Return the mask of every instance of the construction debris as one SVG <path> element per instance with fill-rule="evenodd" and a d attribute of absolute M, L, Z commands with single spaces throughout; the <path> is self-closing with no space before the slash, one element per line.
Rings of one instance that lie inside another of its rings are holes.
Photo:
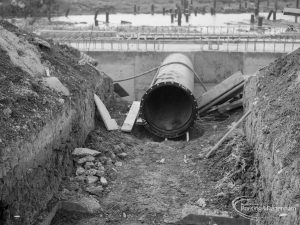
<path fill-rule="evenodd" d="M 106 107 L 101 100 L 95 93 L 94 96 L 94 100 L 97 107 L 98 111 L 99 112 L 107 130 L 115 130 L 119 129 L 118 124 L 117 126 L 116 120 L 112 119 Z"/>
<path fill-rule="evenodd" d="M 227 100 L 242 92 L 245 79 L 242 73 L 241 72 L 237 72 L 220 83 L 208 91 L 203 94 L 198 100 L 198 107 L 199 111 L 198 112 L 200 115 L 206 112 L 214 106 Z"/>
<path fill-rule="evenodd" d="M 239 108 L 243 106 L 243 100 L 242 98 L 240 99 L 231 99 L 224 103 L 213 107 L 207 112 L 210 112 L 217 111 L 221 113 L 225 113 L 235 109 Z"/>
<path fill-rule="evenodd" d="M 121 129 L 124 132 L 131 132 L 136 120 L 139 113 L 140 107 L 140 102 L 138 101 L 134 101 L 126 118 Z"/>

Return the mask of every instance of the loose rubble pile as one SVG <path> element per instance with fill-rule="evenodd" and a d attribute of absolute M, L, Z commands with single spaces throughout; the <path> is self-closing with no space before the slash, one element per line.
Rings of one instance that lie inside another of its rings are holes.
<path fill-rule="evenodd" d="M 120 145 L 115 145 L 113 152 L 109 152 L 110 157 L 105 156 L 98 151 L 85 148 L 76 148 L 73 152 L 74 159 L 76 163 L 76 177 L 75 179 L 79 181 L 83 181 L 90 185 L 94 186 L 87 187 L 86 191 L 92 194 L 98 195 L 102 192 L 103 188 L 109 184 L 105 176 L 105 169 L 104 165 L 111 165 L 114 163 L 115 167 L 122 166 L 122 162 L 117 160 L 122 160 L 127 157 L 127 153 L 124 152 L 125 148 L 126 148 L 125 144 L 121 143 Z"/>

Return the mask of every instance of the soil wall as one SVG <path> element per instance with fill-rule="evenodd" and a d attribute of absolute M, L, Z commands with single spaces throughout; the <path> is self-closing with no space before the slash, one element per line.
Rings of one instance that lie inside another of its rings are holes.
<path fill-rule="evenodd" d="M 64 46 L 55 45 L 50 42 L 50 48 L 43 46 L 35 45 L 31 42 L 35 37 L 5 23 L 1 25 L 9 30 L 9 35 L 20 38 L 25 45 L 36 49 L 43 65 L 50 69 L 51 76 L 57 77 L 70 92 L 70 96 L 65 96 L 52 89 L 45 87 L 41 81 L 46 75 L 42 74 L 35 76 L 24 71 L 12 63 L 7 52 L 1 50 L 0 61 L 0 77 L 1 81 L 0 90 L 0 193 L 0 224 L 20 224 L 29 225 L 38 220 L 38 213 L 47 207 L 48 203 L 56 192 L 62 180 L 72 172 L 73 164 L 71 157 L 71 153 L 75 147 L 82 146 L 88 134 L 94 127 L 94 120 L 95 108 L 93 94 L 97 93 L 107 106 L 113 99 L 113 87 L 111 79 L 103 73 L 98 71 L 87 65 L 78 65 L 80 55 L 78 51 Z M 19 43 L 13 43 L 17 48 Z"/>
<path fill-rule="evenodd" d="M 299 108 L 300 110 L 300 49 L 294 52 L 278 59 L 267 67 L 257 72 L 255 77 L 250 78 L 245 85 L 245 102 L 246 110 L 252 108 L 252 112 L 246 122 L 246 132 L 248 140 L 255 148 L 255 156 L 258 161 L 260 174 L 258 193 L 260 206 L 267 206 L 271 207 L 272 211 L 263 210 L 260 216 L 260 222 L 257 224 L 287 225 L 300 224 L 299 208 L 300 204 L 300 117 Z M 280 209 L 274 207 L 285 207 Z"/>

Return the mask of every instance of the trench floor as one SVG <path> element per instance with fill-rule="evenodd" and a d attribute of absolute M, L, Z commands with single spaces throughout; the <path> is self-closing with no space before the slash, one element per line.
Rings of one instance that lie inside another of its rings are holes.
<path fill-rule="evenodd" d="M 71 224 L 80 225 L 105 225 L 176 224 L 198 224 L 197 222 L 193 223 L 187 223 L 181 222 L 189 215 L 232 215 L 231 202 L 229 198 L 216 199 L 216 195 L 221 191 L 216 189 L 217 182 L 220 180 L 221 171 L 216 171 L 210 159 L 203 159 L 199 154 L 204 153 L 220 139 L 226 132 L 230 124 L 241 116 L 242 112 L 238 110 L 221 121 L 211 120 L 203 120 L 197 121 L 194 127 L 191 131 L 191 139 L 188 143 L 185 140 L 167 141 L 158 142 L 146 136 L 138 138 L 132 135 L 116 134 L 121 135 L 121 139 L 134 143 L 132 147 L 128 152 L 128 158 L 123 161 L 121 166 L 115 168 L 115 176 L 113 180 L 109 181 L 109 187 L 106 194 L 102 198 L 98 198 L 102 207 L 101 213 L 94 215 L 82 216 L 70 213 L 62 213 L 53 221 L 52 225 L 67 225 Z M 199 199 L 205 200 L 204 206 L 202 200 L 199 204 Z"/>

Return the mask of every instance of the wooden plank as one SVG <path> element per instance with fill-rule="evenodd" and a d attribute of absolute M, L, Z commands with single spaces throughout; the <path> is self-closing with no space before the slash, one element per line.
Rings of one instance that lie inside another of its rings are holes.
<path fill-rule="evenodd" d="M 115 130 L 119 129 L 119 128 L 115 120 L 111 118 L 111 117 L 106 107 L 99 97 L 95 94 L 94 95 L 94 100 L 99 113 L 100 113 L 102 119 L 105 125 L 106 129 L 110 131 L 111 130 Z"/>
<path fill-rule="evenodd" d="M 223 104 L 218 107 L 218 111 L 222 113 L 238 108 L 243 106 L 243 99 L 240 99 L 233 102 L 224 104 Z"/>
<path fill-rule="evenodd" d="M 217 110 L 218 111 L 221 113 L 223 113 L 242 106 L 243 104 L 243 99 L 240 99 L 233 101 L 233 99 L 231 99 L 227 101 L 226 102 L 219 105 L 214 106 L 209 110 L 208 111 L 208 112 L 212 112 Z"/>
<path fill-rule="evenodd" d="M 243 90 L 244 82 L 242 82 L 242 83 L 233 88 L 227 92 L 225 93 L 221 96 L 215 99 L 211 102 L 205 106 L 197 110 L 200 115 L 208 110 L 213 106 L 223 101 L 227 101 L 225 100 L 229 99 L 237 94 Z"/>
<path fill-rule="evenodd" d="M 218 98 L 236 86 L 245 81 L 242 73 L 239 71 L 236 73 L 235 73 L 205 93 L 199 98 L 198 103 L 198 107 L 201 108 L 207 105 L 211 102 Z"/>
<path fill-rule="evenodd" d="M 121 97 L 125 97 L 129 96 L 128 92 L 118 83 L 114 83 L 114 92 L 120 96 Z"/>
<path fill-rule="evenodd" d="M 140 102 L 138 101 L 134 101 L 126 118 L 121 129 L 124 132 L 131 132 L 136 120 L 139 113 L 140 107 Z"/>
<path fill-rule="evenodd" d="M 218 148 L 224 141 L 235 128 L 251 113 L 251 110 L 250 110 L 246 112 L 232 127 L 217 143 L 206 155 L 206 158 L 209 158 Z"/>

